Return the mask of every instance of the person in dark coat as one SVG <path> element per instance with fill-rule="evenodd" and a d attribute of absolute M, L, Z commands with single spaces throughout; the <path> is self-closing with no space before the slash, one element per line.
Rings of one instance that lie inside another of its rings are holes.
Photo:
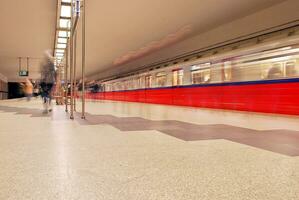
<path fill-rule="evenodd" d="M 51 102 L 52 98 L 52 90 L 55 83 L 56 75 L 54 63 L 54 59 L 51 54 L 49 50 L 45 52 L 45 57 L 43 62 L 41 66 L 41 78 L 40 82 L 41 94 L 43 100 L 44 110 L 45 108 L 44 113 L 47 113 L 52 111 L 52 106 Z"/>

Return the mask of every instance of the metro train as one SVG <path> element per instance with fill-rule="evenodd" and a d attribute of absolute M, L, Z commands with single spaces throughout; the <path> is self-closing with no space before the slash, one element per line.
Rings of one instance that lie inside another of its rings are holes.
<path fill-rule="evenodd" d="M 97 90 L 86 94 L 86 97 L 90 99 L 109 100 L 163 104 L 172 105 L 234 110 L 299 115 L 299 36 L 293 36 L 278 40 L 266 42 L 242 48 L 242 47 L 221 53 L 208 52 L 199 58 L 161 68 L 147 70 L 130 76 L 99 82 Z"/>

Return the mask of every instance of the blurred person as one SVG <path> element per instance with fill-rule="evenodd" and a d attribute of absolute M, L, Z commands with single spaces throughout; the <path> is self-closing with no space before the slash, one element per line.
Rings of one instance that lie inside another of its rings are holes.
<path fill-rule="evenodd" d="M 24 88 L 24 92 L 28 102 L 29 101 L 30 101 L 31 98 L 33 94 L 33 86 L 31 82 L 27 77 L 25 83 Z"/>
<path fill-rule="evenodd" d="M 39 94 L 39 85 L 36 81 L 32 81 L 33 87 L 33 96 L 37 98 Z"/>
<path fill-rule="evenodd" d="M 34 95 L 34 97 L 38 98 L 39 94 L 39 87 L 37 83 L 34 87 L 33 93 Z"/>
<path fill-rule="evenodd" d="M 41 94 L 43 101 L 44 109 L 44 113 L 47 113 L 52 111 L 52 102 L 51 104 L 52 96 L 52 89 L 54 85 L 55 81 L 56 73 L 55 74 L 54 60 L 53 56 L 51 54 L 50 50 L 46 50 L 48 51 L 45 51 L 44 59 L 41 66 L 41 78 L 40 82 Z"/>

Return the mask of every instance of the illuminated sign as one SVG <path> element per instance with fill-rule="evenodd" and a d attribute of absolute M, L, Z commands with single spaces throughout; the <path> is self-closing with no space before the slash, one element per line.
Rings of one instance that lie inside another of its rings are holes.
<path fill-rule="evenodd" d="M 28 70 L 20 70 L 19 72 L 19 76 L 28 76 L 29 74 Z"/>

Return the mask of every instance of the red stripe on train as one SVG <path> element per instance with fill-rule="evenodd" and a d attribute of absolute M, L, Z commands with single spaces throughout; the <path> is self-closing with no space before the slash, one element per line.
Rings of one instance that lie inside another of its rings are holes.
<path fill-rule="evenodd" d="M 114 92 L 109 92 L 89 93 L 85 96 L 89 99 L 110 100 L 161 104 L 210 108 L 236 110 L 270 113 L 288 114 L 293 115 L 299 115 L 299 83 L 277 83 L 273 84 L 269 83 L 269 84 L 234 85 L 228 86 L 219 86 L 180 88 L 153 89 L 147 90 L 124 91 Z"/>

